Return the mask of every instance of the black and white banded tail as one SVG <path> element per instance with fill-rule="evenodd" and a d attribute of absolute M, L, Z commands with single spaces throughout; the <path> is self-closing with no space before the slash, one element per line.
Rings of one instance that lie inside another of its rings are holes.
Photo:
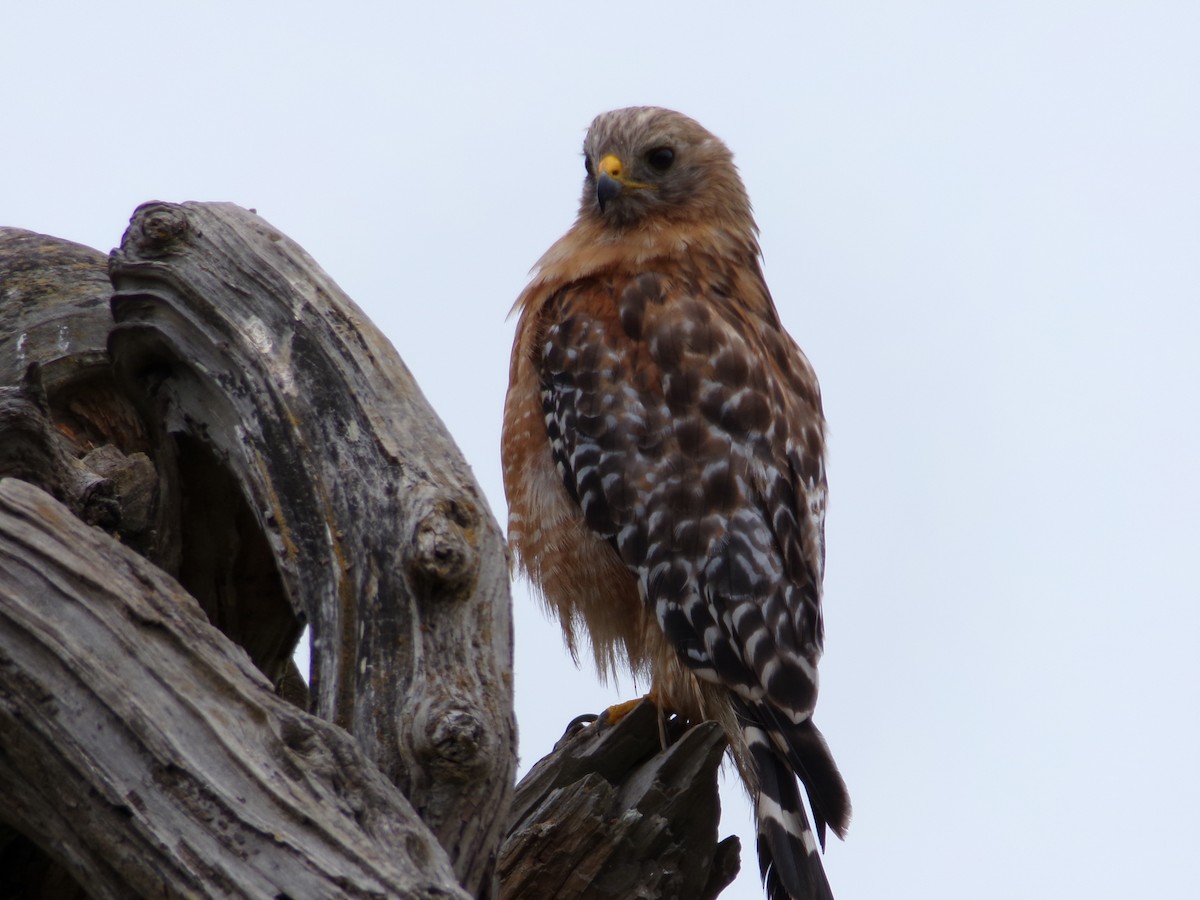
<path fill-rule="evenodd" d="M 786 749 L 779 748 L 764 728 L 753 724 L 743 724 L 743 731 L 758 784 L 755 806 L 759 866 L 769 900 L 834 900 L 820 857 L 824 842 L 826 823 L 841 837 L 849 820 L 849 802 L 845 787 L 821 736 L 809 719 L 791 729 L 796 735 L 777 735 Z M 816 831 L 810 825 L 801 799 L 797 775 L 803 780 L 816 820 Z"/>

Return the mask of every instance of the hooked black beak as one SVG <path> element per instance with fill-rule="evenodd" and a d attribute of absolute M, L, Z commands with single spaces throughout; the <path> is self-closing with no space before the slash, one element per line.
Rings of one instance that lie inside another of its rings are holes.
<path fill-rule="evenodd" d="M 597 180 L 596 191 L 597 200 L 602 213 L 608 202 L 620 194 L 623 188 L 622 183 L 605 172 L 601 172 Z"/>

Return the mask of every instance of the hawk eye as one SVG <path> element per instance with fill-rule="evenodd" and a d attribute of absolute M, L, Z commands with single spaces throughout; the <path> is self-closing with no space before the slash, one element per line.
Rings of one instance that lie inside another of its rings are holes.
<path fill-rule="evenodd" d="M 592 162 L 590 157 L 585 154 L 585 172 L 589 178 L 594 176 L 594 170 Z"/>
<path fill-rule="evenodd" d="M 660 172 L 664 172 L 669 169 L 673 162 L 675 154 L 671 148 L 667 147 L 658 147 L 649 151 L 646 157 L 647 161 L 652 168 Z"/>

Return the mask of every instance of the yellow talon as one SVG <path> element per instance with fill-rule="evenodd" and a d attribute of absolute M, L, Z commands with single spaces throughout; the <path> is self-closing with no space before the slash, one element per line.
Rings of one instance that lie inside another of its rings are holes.
<path fill-rule="evenodd" d="M 639 697 L 610 706 L 601 715 L 599 721 L 609 726 L 615 725 L 623 719 L 637 706 L 646 698 Z"/>
<path fill-rule="evenodd" d="M 598 724 L 608 727 L 615 725 L 623 719 L 635 708 L 644 701 L 648 701 L 659 709 L 660 720 L 665 712 L 669 715 L 669 710 L 663 709 L 657 690 L 652 688 L 646 695 L 616 704 L 606 709 L 599 717 Z"/>

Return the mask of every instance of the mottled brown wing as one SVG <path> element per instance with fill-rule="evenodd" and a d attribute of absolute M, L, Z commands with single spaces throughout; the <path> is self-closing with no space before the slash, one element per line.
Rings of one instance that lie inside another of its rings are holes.
<path fill-rule="evenodd" d="M 699 677 L 728 686 L 752 704 L 765 700 L 794 724 L 808 719 L 816 700 L 816 665 L 822 647 L 821 580 L 823 561 L 824 474 L 821 462 L 822 423 L 814 380 L 805 360 L 776 322 L 746 321 L 737 304 L 720 296 L 695 296 L 657 275 L 645 274 L 621 286 L 589 281 L 563 290 L 550 304 L 541 352 L 542 407 L 557 469 L 591 529 L 608 539 L 637 576 L 644 599 L 683 660 Z"/>

